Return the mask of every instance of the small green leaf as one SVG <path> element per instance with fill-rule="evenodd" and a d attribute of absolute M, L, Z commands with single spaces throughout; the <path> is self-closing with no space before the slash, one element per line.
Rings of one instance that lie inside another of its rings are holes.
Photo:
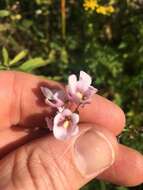
<path fill-rule="evenodd" d="M 17 63 L 21 60 L 27 56 L 28 52 L 27 50 L 24 50 L 22 51 L 16 55 L 13 59 L 14 60 L 11 60 L 9 65 L 13 65 Z"/>
<path fill-rule="evenodd" d="M 40 57 L 36 57 L 38 58 L 34 58 L 29 60 L 25 62 L 21 65 L 20 65 L 18 69 L 24 71 L 29 72 L 33 71 L 33 70 L 43 66 L 47 65 L 47 62 Z"/>
<path fill-rule="evenodd" d="M 35 0 L 38 5 L 45 4 L 50 4 L 50 1 L 46 0 Z"/>
<path fill-rule="evenodd" d="M 7 68 L 2 65 L 0 65 L 0 70 L 5 70 Z"/>
<path fill-rule="evenodd" d="M 128 190 L 128 188 L 124 187 L 117 187 L 117 190 Z"/>
<path fill-rule="evenodd" d="M 6 17 L 10 15 L 10 11 L 6 10 L 0 10 L 0 18 L 2 18 Z"/>
<path fill-rule="evenodd" d="M 3 60 L 3 64 L 4 66 L 8 66 L 9 64 L 9 54 L 6 48 L 4 47 L 3 46 L 2 52 Z"/>

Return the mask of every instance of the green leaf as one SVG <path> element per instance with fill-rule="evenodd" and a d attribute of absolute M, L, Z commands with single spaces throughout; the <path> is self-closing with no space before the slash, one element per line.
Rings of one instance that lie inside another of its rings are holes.
<path fill-rule="evenodd" d="M 117 187 L 117 190 L 128 190 L 128 188 L 124 187 Z"/>
<path fill-rule="evenodd" d="M 99 181 L 100 185 L 100 189 L 102 190 L 106 190 L 106 185 L 103 181 Z"/>
<path fill-rule="evenodd" d="M 38 5 L 45 4 L 50 4 L 50 1 L 48 0 L 35 0 Z"/>
<path fill-rule="evenodd" d="M 3 60 L 3 64 L 4 66 L 8 66 L 9 64 L 9 54 L 6 48 L 3 48 L 2 51 Z"/>
<path fill-rule="evenodd" d="M 24 50 L 22 51 L 16 55 L 13 59 L 14 60 L 11 60 L 9 65 L 13 65 L 17 63 L 21 60 L 27 56 L 28 52 L 27 50 Z"/>
<path fill-rule="evenodd" d="M 18 69 L 24 71 L 29 72 L 33 71 L 33 70 L 43 66 L 47 65 L 47 62 L 40 57 L 36 57 L 38 58 L 34 58 L 29 60 L 25 62 L 21 65 L 20 65 Z"/>
<path fill-rule="evenodd" d="M 0 18 L 2 18 L 6 17 L 10 15 L 10 11 L 6 10 L 0 10 Z"/>
<path fill-rule="evenodd" d="M 0 66 L 0 70 L 5 70 L 7 68 L 1 65 Z"/>

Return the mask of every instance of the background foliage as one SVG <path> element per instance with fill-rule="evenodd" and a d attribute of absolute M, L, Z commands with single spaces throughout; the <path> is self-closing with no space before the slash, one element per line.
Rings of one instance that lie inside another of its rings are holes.
<path fill-rule="evenodd" d="M 85 0 L 54 0 L 23 0 L 19 1 L 11 0 L 0 0 L 0 38 L 1 58 L 0 69 L 9 70 L 20 70 L 26 72 L 30 72 L 60 81 L 65 81 L 70 73 L 77 73 L 81 70 L 85 70 L 93 76 L 95 86 L 100 89 L 99 93 L 115 102 L 122 107 L 126 114 L 127 118 L 127 126 L 123 133 L 119 136 L 119 141 L 143 152 L 143 97 L 143 33 L 143 0 L 109 0 L 111 1 L 102 0 L 96 1 L 100 7 L 100 12 L 94 6 L 88 7 L 84 7 Z M 132 188 L 119 187 L 102 182 L 97 182 L 93 181 L 84 188 L 84 190 L 115 190 L 142 189 L 143 186 Z M 110 12 L 104 12 L 105 6 L 112 6 L 114 9 Z"/>

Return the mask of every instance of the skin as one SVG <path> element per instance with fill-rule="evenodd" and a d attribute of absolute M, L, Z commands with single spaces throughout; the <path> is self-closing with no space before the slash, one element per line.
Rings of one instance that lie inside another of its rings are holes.
<path fill-rule="evenodd" d="M 46 190 L 46 189 L 53 190 L 57 189 L 62 190 L 66 189 L 73 190 L 79 189 L 81 187 L 94 177 L 88 179 L 79 173 L 73 164 L 68 148 L 72 142 L 71 140 L 65 142 L 56 140 L 53 136 L 44 129 L 45 124 L 44 117 L 52 114 L 52 110 L 44 103 L 42 95 L 39 88 L 41 86 L 46 86 L 52 88 L 61 88 L 61 85 L 55 82 L 45 80 L 32 75 L 18 72 L 0 72 L 0 158 L 0 189 L 7 190 L 35 190 L 39 189 Z M 80 129 L 92 127 L 99 130 L 109 139 L 116 151 L 116 159 L 113 165 L 96 178 L 101 179 L 117 184 L 127 186 L 134 186 L 143 182 L 143 156 L 138 152 L 123 145 L 117 144 L 115 136 L 117 136 L 123 129 L 125 125 L 125 116 L 122 110 L 113 103 L 98 95 L 95 95 L 91 104 L 80 110 Z M 62 158 L 59 162 L 59 157 Z"/>

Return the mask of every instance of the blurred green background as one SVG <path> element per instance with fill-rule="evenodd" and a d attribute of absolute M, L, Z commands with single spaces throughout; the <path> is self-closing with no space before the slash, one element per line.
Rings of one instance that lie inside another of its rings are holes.
<path fill-rule="evenodd" d="M 93 77 L 94 85 L 99 89 L 99 93 L 121 106 L 126 114 L 127 120 L 127 125 L 124 131 L 118 138 L 120 142 L 143 152 L 143 62 L 143 0 L 137 0 L 85 0 L 21 0 L 17 1 L 13 0 L 0 0 L 0 41 L 1 55 L 0 70 L 18 70 L 33 73 L 37 75 L 41 75 L 54 80 L 65 82 L 70 73 L 74 73 L 78 74 L 80 70 L 86 71 Z M 100 181 L 92 181 L 81 190 L 142 190 L 143 186 L 139 186 L 134 188 L 129 188 L 121 187 Z"/>

